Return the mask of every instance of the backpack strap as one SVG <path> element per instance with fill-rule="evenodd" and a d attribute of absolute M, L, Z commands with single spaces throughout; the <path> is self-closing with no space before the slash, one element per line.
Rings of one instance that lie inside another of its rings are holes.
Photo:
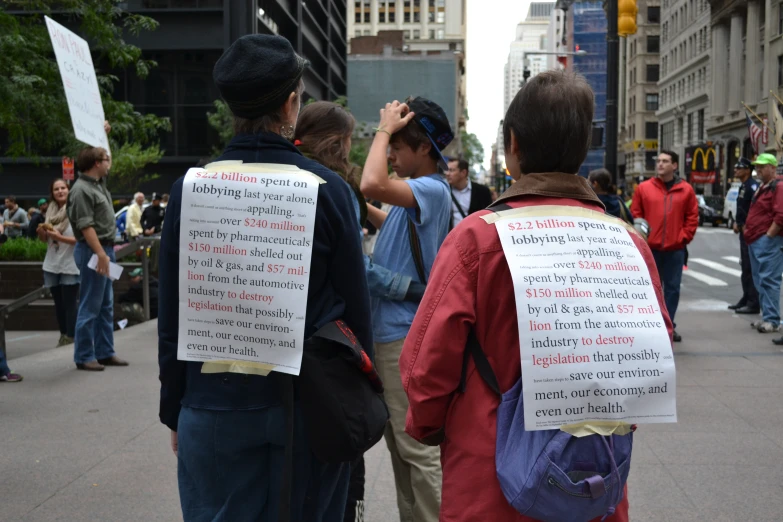
<path fill-rule="evenodd" d="M 409 242 L 412 255 L 421 284 L 427 284 L 426 274 L 423 261 L 421 243 L 413 220 L 408 214 L 408 220 Z"/>
<path fill-rule="evenodd" d="M 493 392 L 500 397 L 502 396 L 497 378 L 484 352 L 480 345 L 474 330 L 471 328 L 469 333 L 463 358 L 462 370 L 460 380 L 458 391 L 464 393 L 466 388 L 468 360 L 472 357 L 476 366 L 477 371 L 487 385 Z"/>

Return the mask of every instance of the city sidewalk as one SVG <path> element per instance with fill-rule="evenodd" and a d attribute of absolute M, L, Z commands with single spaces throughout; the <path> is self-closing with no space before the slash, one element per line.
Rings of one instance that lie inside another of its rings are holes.
<path fill-rule="evenodd" d="M 156 323 L 152 322 L 116 333 L 117 353 L 131 362 L 130 368 L 109 368 L 103 373 L 76 372 L 70 348 L 52 349 L 17 358 L 11 353 L 11 368 L 26 375 L 21 384 L 0 383 L 0 471 L 0 493 L 2 520 L 47 521 L 180 521 L 174 456 L 170 452 L 168 430 L 157 421 L 158 397 Z M 678 424 L 642 425 L 636 434 L 630 487 L 631 521 L 641 521 L 779 522 L 783 510 L 783 409 L 779 406 L 783 387 L 783 352 L 769 342 L 773 337 L 756 333 L 748 327 L 749 319 L 732 316 L 713 301 L 684 303 L 677 319 L 684 342 L 675 346 L 678 375 Z M 366 521 L 389 522 L 398 520 L 391 464 L 383 441 L 367 454 Z"/>

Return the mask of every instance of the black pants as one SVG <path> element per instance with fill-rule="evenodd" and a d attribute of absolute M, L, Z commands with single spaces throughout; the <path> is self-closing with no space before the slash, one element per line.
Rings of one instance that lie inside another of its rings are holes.
<path fill-rule="evenodd" d="M 741 272 L 741 282 L 743 290 L 743 295 L 739 303 L 750 308 L 759 308 L 759 297 L 753 281 L 748 245 L 745 241 L 743 231 L 739 234 L 741 258 L 740 256 Z"/>
<path fill-rule="evenodd" d="M 54 286 L 49 289 L 54 299 L 56 315 L 60 333 L 73 339 L 75 336 L 75 328 L 78 309 L 79 284 L 75 285 L 60 285 Z"/>
<path fill-rule="evenodd" d="M 351 463 L 351 469 L 349 487 L 344 518 L 344 522 L 364 522 L 364 497 L 365 475 L 365 469 L 364 456 Z"/>

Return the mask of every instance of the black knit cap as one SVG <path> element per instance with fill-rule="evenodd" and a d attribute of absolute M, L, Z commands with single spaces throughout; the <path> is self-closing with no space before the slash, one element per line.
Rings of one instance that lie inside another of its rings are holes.
<path fill-rule="evenodd" d="M 296 88 L 309 62 L 296 54 L 289 41 L 283 37 L 263 34 L 254 34 L 241 37 L 226 50 L 214 66 L 213 79 L 221 95 L 235 116 L 248 119 L 253 119 L 266 115 L 279 108 Z"/>

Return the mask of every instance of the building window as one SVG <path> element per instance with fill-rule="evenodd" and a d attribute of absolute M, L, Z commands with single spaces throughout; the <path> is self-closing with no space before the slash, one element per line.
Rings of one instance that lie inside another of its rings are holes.
<path fill-rule="evenodd" d="M 704 109 L 698 110 L 697 118 L 698 132 L 697 136 L 697 140 L 702 141 L 705 136 L 705 113 Z"/>
<path fill-rule="evenodd" d="M 431 29 L 429 31 L 429 39 L 435 39 L 435 30 Z"/>
<path fill-rule="evenodd" d="M 693 134 L 693 113 L 691 113 L 687 115 L 687 130 L 686 128 L 687 141 L 686 143 L 690 144 L 692 141 L 693 137 L 692 132 Z"/>
<path fill-rule="evenodd" d="M 656 171 L 656 163 L 657 151 L 645 151 L 645 170 L 650 171 Z"/>
<path fill-rule="evenodd" d="M 385 20 L 386 13 L 384 12 L 379 12 L 379 23 L 386 23 L 386 18 Z"/>
<path fill-rule="evenodd" d="M 660 49 L 660 37 L 657 35 L 647 35 L 647 53 L 659 53 Z"/>
<path fill-rule="evenodd" d="M 648 64 L 646 72 L 646 82 L 657 82 L 659 79 L 659 64 Z"/>
<path fill-rule="evenodd" d="M 436 21 L 438 23 L 445 23 L 445 12 L 441 10 L 437 12 L 437 16 Z"/>
<path fill-rule="evenodd" d="M 658 122 L 645 122 L 645 139 L 650 140 L 658 140 Z"/>
<path fill-rule="evenodd" d="M 410 23 L 411 19 L 411 2 L 408 0 L 404 1 L 404 22 L 406 23 Z"/>
<path fill-rule="evenodd" d="M 443 39 L 445 38 L 445 30 L 443 29 L 438 29 L 437 32 L 437 38 L 442 40 Z"/>
<path fill-rule="evenodd" d="M 673 147 L 674 133 L 674 122 L 669 122 L 660 126 L 660 148 L 664 150 L 669 150 Z"/>
<path fill-rule="evenodd" d="M 421 35 L 420 30 L 416 29 L 417 30 L 413 30 L 413 39 L 420 39 L 421 37 Z"/>
<path fill-rule="evenodd" d="M 783 34 L 783 4 L 779 4 L 778 11 L 779 16 L 778 19 L 778 34 Z"/>
<path fill-rule="evenodd" d="M 395 21 L 395 13 L 394 11 L 390 11 L 388 14 L 388 19 L 389 23 L 394 23 Z"/>
<path fill-rule="evenodd" d="M 365 10 L 364 17 L 364 23 L 370 23 L 370 12 L 366 11 Z"/>
<path fill-rule="evenodd" d="M 647 19 L 648 23 L 660 23 L 660 6 L 648 6 L 647 11 Z"/>
<path fill-rule="evenodd" d="M 361 37 L 362 35 L 362 31 L 359 29 L 358 28 L 355 32 L 355 36 L 357 37 Z"/>
<path fill-rule="evenodd" d="M 646 111 L 654 111 L 658 110 L 659 104 L 658 94 L 646 94 Z"/>
<path fill-rule="evenodd" d="M 779 56 L 778 55 L 777 62 L 777 74 L 778 86 L 783 85 L 783 55 Z"/>

